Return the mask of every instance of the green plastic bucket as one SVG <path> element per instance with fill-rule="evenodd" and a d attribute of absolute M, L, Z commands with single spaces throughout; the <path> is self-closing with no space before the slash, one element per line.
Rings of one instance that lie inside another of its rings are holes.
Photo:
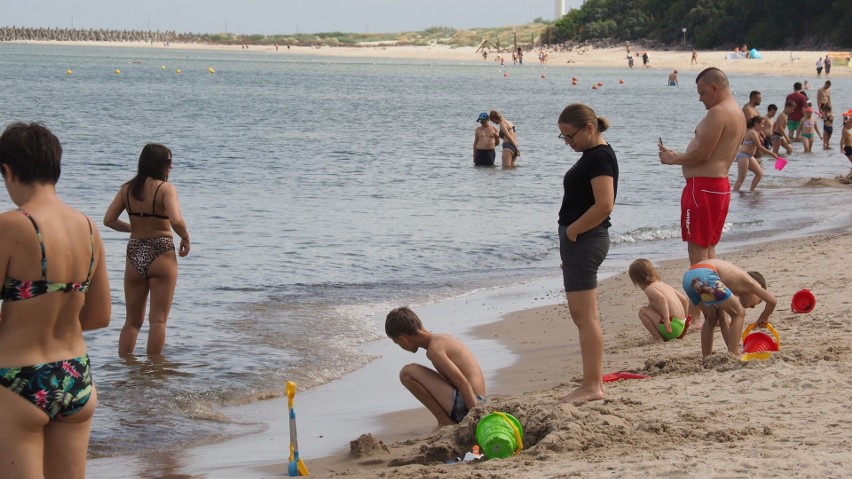
<path fill-rule="evenodd" d="M 483 417 L 479 422 L 476 428 L 476 437 L 482 451 L 487 458 L 506 458 L 518 453 L 523 447 L 522 437 L 523 431 L 521 424 L 515 417 L 509 414 L 500 412 L 493 412 Z"/>
<path fill-rule="evenodd" d="M 666 331 L 664 323 L 660 322 L 658 325 L 658 329 L 661 335 L 666 341 L 675 339 L 680 337 L 685 327 L 685 321 L 678 318 L 672 318 L 670 322 L 672 330 L 672 332 L 670 333 Z"/>

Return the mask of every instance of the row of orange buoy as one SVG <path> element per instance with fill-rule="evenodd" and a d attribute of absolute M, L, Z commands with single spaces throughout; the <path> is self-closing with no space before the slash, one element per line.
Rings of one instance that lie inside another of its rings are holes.
<path fill-rule="evenodd" d="M 595 84 L 593 84 L 592 89 L 597 89 L 603 87 L 603 82 L 599 82 Z M 572 81 L 571 82 L 572 86 L 577 86 L 578 84 L 578 78 L 576 77 L 572 77 Z M 622 78 L 620 81 L 619 79 L 619 84 L 624 84 L 624 80 Z"/>
<path fill-rule="evenodd" d="M 214 70 L 211 66 L 206 70 L 211 74 L 215 73 L 215 68 Z M 67 69 L 66 71 L 66 75 L 71 75 L 73 74 L 73 70 L 71 69 Z M 115 69 L 114 72 L 115 75 L 119 75 L 123 72 L 119 69 Z M 175 69 L 174 73 L 177 74 L 181 74 L 182 70 L 178 68 L 179 69 Z M 166 66 L 161 66 L 161 70 L 166 70 Z"/>

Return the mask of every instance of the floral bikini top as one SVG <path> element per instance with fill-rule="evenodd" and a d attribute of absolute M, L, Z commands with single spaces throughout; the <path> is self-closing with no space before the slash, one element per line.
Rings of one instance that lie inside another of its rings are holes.
<path fill-rule="evenodd" d="M 81 282 L 56 283 L 48 281 L 46 277 L 47 269 L 47 262 L 42 235 L 34 219 L 24 209 L 17 209 L 27 217 L 34 226 L 41 250 L 42 260 L 42 276 L 40 280 L 32 281 L 21 281 L 7 276 L 0 291 L 0 300 L 7 301 L 14 301 L 32 298 L 46 293 L 59 291 L 66 292 L 77 292 L 86 293 L 89 289 L 91 277 L 94 265 L 94 241 L 91 221 L 87 218 L 89 226 L 92 249 L 89 272 L 85 281 Z"/>

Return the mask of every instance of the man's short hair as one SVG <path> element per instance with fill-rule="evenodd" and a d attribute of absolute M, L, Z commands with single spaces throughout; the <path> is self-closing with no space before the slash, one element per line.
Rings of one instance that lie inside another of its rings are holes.
<path fill-rule="evenodd" d="M 800 82 L 795 82 L 794 85 L 794 90 L 796 90 L 797 91 L 802 89 L 802 83 Z"/>
<path fill-rule="evenodd" d="M 729 87 L 728 79 L 725 73 L 720 69 L 716 67 L 709 67 L 702 71 L 696 78 L 696 85 L 700 82 L 708 84 L 715 84 L 725 88 Z"/>
<path fill-rule="evenodd" d="M 386 318 L 385 328 L 387 337 L 394 339 L 404 335 L 414 335 L 423 328 L 422 322 L 419 318 L 410 308 L 404 306 L 396 308 L 389 312 Z"/>
<path fill-rule="evenodd" d="M 778 109 L 777 105 L 773 104 L 769 104 L 767 108 L 767 111 L 777 111 Z"/>
<path fill-rule="evenodd" d="M 750 100 L 759 95 L 761 95 L 761 93 L 760 92 L 755 90 L 750 93 L 749 98 Z"/>

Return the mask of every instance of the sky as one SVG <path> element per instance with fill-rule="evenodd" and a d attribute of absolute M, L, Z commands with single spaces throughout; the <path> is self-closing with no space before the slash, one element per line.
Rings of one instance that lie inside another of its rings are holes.
<path fill-rule="evenodd" d="M 168 30 L 183 33 L 289 34 L 339 31 L 351 33 L 392 33 L 404 31 L 418 31 L 437 26 L 467 29 L 513 25 L 528 23 L 539 17 L 548 20 L 555 19 L 555 0 L 317 0 L 41 0 L 0 0 L 0 26 L 100 29 L 137 30 Z M 566 9 L 579 7 L 583 0 L 565 0 Z"/>

